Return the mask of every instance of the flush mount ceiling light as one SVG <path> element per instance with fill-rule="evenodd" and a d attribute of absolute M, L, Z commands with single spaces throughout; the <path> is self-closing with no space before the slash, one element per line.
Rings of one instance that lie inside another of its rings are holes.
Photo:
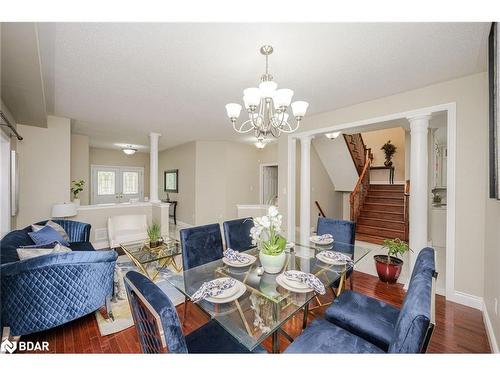
<path fill-rule="evenodd" d="M 226 105 L 226 111 L 235 131 L 239 133 L 246 133 L 254 131 L 255 137 L 259 140 L 264 140 L 270 135 L 276 138 L 282 133 L 291 133 L 297 130 L 303 117 L 304 117 L 309 104 L 304 101 L 296 101 L 291 103 L 294 92 L 289 89 L 277 89 L 277 83 L 273 81 L 273 76 L 268 73 L 268 57 L 273 51 L 273 47 L 269 45 L 261 46 L 260 53 L 266 57 L 266 68 L 265 72 L 261 77 L 259 87 L 248 88 L 243 91 L 243 102 L 250 118 L 237 127 L 236 121 L 240 115 L 242 105 L 235 103 L 230 103 Z M 285 112 L 291 107 L 295 122 L 289 121 L 289 114 Z"/>
<path fill-rule="evenodd" d="M 326 137 L 330 139 L 336 139 L 341 133 L 339 130 L 338 132 L 334 132 L 325 134 Z"/>
<path fill-rule="evenodd" d="M 133 148 L 133 146 L 132 145 L 128 145 L 124 148 L 122 148 L 122 151 L 127 155 L 132 155 L 136 153 L 137 149 Z"/>
<path fill-rule="evenodd" d="M 261 149 L 265 148 L 266 144 L 267 143 L 263 140 L 265 139 L 258 139 L 256 143 L 255 142 L 255 146 L 259 149 Z"/>

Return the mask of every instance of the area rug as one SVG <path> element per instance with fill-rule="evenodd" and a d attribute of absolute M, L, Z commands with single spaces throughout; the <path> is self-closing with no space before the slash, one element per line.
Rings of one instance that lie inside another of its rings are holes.
<path fill-rule="evenodd" d="M 95 313 L 96 319 L 101 336 L 117 333 L 134 325 L 134 324 L 126 294 L 124 299 L 114 298 L 111 303 L 111 308 L 114 319 L 105 319 L 98 310 Z M 167 295 L 176 306 L 184 302 L 184 296 L 178 291 L 167 281 L 167 277 L 170 277 L 177 272 L 172 268 L 161 270 L 155 281 L 155 282 Z M 137 268 L 127 255 L 122 255 L 118 257 L 116 264 L 121 271 L 121 275 L 125 275 L 130 270 L 137 270 Z"/>

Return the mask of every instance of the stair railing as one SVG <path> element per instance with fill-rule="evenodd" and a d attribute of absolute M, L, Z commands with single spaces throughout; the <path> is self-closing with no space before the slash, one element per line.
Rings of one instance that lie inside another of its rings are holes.
<path fill-rule="evenodd" d="M 326 217 L 326 216 L 320 205 L 318 201 L 315 201 L 315 204 L 319 212 L 319 214 L 318 215 L 324 218 Z"/>
<path fill-rule="evenodd" d="M 404 193 L 404 240 L 408 242 L 409 240 L 409 211 L 410 189 L 410 180 L 406 180 L 405 184 Z"/>
<path fill-rule="evenodd" d="M 371 152 L 368 148 L 365 152 L 365 161 L 363 169 L 353 190 L 350 195 L 350 217 L 351 221 L 357 222 L 361 209 L 368 194 L 370 183 Z"/>

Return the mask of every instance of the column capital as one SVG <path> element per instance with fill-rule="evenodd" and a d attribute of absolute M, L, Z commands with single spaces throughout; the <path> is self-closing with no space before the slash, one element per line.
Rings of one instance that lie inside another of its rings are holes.
<path fill-rule="evenodd" d="M 161 134 L 160 133 L 150 132 L 149 134 L 150 138 L 157 138 L 161 137 Z"/>
<path fill-rule="evenodd" d="M 432 113 L 425 113 L 427 114 L 422 114 L 410 116 L 407 117 L 407 120 L 411 123 L 418 121 L 430 121 L 430 120 L 432 117 Z"/>
<path fill-rule="evenodd" d="M 314 135 L 304 135 L 306 136 L 302 136 L 297 139 L 299 139 L 301 143 L 310 143 L 311 141 L 314 137 Z"/>

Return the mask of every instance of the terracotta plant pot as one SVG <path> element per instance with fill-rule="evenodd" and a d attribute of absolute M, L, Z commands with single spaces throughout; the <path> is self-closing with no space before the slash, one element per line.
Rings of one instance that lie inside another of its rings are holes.
<path fill-rule="evenodd" d="M 376 269 L 380 280 L 384 282 L 391 283 L 391 284 L 396 282 L 402 270 L 403 262 L 401 259 L 394 257 L 390 256 L 390 263 L 387 262 L 388 256 L 386 255 L 375 255 L 374 258 L 376 265 Z"/>

